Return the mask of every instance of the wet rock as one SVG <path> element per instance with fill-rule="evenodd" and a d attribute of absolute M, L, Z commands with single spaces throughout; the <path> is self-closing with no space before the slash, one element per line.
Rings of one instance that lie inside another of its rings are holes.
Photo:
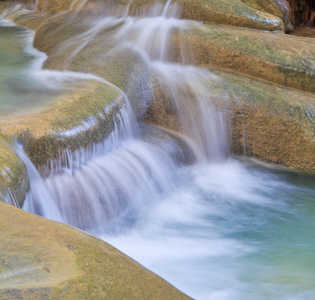
<path fill-rule="evenodd" d="M 304 172 L 315 173 L 315 94 L 289 89 L 243 77 L 239 77 L 232 74 L 223 74 L 225 80 L 226 90 L 230 90 L 232 103 L 232 114 L 233 142 L 232 146 L 234 153 L 241 154 L 257 158 L 264 161 L 275 163 L 297 170 Z"/>
<path fill-rule="evenodd" d="M 237 72 L 245 75 L 249 75 L 286 86 L 313 92 L 315 92 L 315 69 L 314 64 L 315 50 L 313 41 L 306 38 L 300 38 L 290 35 L 285 35 L 282 33 L 275 33 L 257 31 L 214 25 L 204 25 L 201 30 L 199 26 L 196 30 L 187 31 L 181 35 L 179 33 L 173 35 L 173 57 L 177 56 L 179 45 L 184 45 L 188 53 L 192 53 L 194 58 L 191 62 L 199 66 L 208 68 L 217 67 L 227 70 Z"/>
<path fill-rule="evenodd" d="M 266 30 L 284 30 L 284 25 L 282 20 L 276 15 L 272 15 L 268 13 L 258 10 L 246 5 L 239 0 L 181 0 L 177 1 L 181 8 L 180 18 L 196 20 L 206 22 L 252 28 Z M 109 10 L 115 11 L 119 14 L 123 14 L 123 10 L 119 9 L 119 8 L 128 6 L 129 0 L 120 0 L 116 1 L 110 0 L 98 0 L 96 1 L 87 1 L 84 6 L 85 9 L 92 11 L 95 13 L 100 12 L 104 13 Z M 69 9 L 71 5 L 71 1 L 49 0 L 39 0 L 38 10 L 49 14 L 62 12 Z M 156 2 L 152 0 L 135 0 L 130 3 L 130 9 L 129 11 L 131 15 L 145 15 L 146 10 L 148 7 Z M 278 15 L 282 17 L 282 14 L 277 11 Z M 76 7 L 80 4 L 75 4 L 74 7 Z"/>
<path fill-rule="evenodd" d="M 59 298 L 66 299 L 181 299 L 191 299 L 165 281 L 111 246 L 98 239 L 72 227 L 51 221 L 25 212 L 4 203 L 0 203 L 0 237 L 1 241 L 0 248 L 0 299 L 7 299 L 55 299 Z"/>
<path fill-rule="evenodd" d="M 141 132 L 142 139 L 146 142 L 165 153 L 168 153 L 172 158 L 178 165 L 188 165 L 193 163 L 196 159 L 193 153 L 188 144 L 187 138 L 186 140 L 184 136 L 179 135 L 178 133 L 167 130 L 165 128 L 142 124 L 140 128 Z"/>
<path fill-rule="evenodd" d="M 295 30 L 295 31 L 291 33 L 292 35 L 302 37 L 315 38 L 315 28 L 305 28 L 301 27 L 296 29 Z"/>
<path fill-rule="evenodd" d="M 4 201 L 8 203 L 12 204 L 16 206 L 22 207 L 26 194 L 29 189 L 29 184 L 26 169 L 23 163 L 15 153 L 11 147 L 7 139 L 0 135 L 0 201 Z"/>
<path fill-rule="evenodd" d="M 197 1 L 189 0 L 182 0 L 183 10 L 182 17 L 205 22 L 220 24 L 251 28 L 263 30 L 284 30 L 284 25 L 282 20 L 278 17 L 252 8 L 252 7 L 245 5 L 239 0 L 220 0 L 216 1 L 206 0 Z"/>
<path fill-rule="evenodd" d="M 260 11 L 262 11 L 278 17 L 283 20 L 285 27 L 285 32 L 288 33 L 292 32 L 294 30 L 294 26 L 295 22 L 293 13 L 291 8 L 287 0 L 267 0 L 263 1 L 255 0 L 241 0 L 243 3 Z"/>
<path fill-rule="evenodd" d="M 71 0 L 38 0 L 37 3 L 37 11 L 41 13 L 50 14 L 59 13 L 67 10 L 70 8 L 73 1 Z"/>
<path fill-rule="evenodd" d="M 76 13 L 70 12 L 53 15 L 48 18 L 39 15 L 36 22 L 30 16 L 18 18 L 20 23 L 39 26 L 35 38 L 34 45 L 49 55 L 44 67 L 61 70 L 65 68 L 73 71 L 90 72 L 107 79 L 125 91 L 130 98 L 138 119 L 179 131 L 181 130 L 174 108 L 168 101 L 168 96 L 161 89 L 154 78 L 150 76 L 143 59 L 135 50 L 106 52 L 113 47 L 112 37 L 115 27 L 100 30 L 87 45 L 77 51 L 79 38 L 85 32 L 90 21 L 101 15 L 106 10 L 110 10 L 114 15 L 121 16 L 126 12 L 127 1 L 119 1 L 87 1 L 82 11 Z M 315 89 L 314 48 L 309 39 L 285 35 L 280 32 L 266 32 L 236 27 L 205 24 L 196 26 L 181 33 L 174 31 L 171 38 L 171 60 L 175 62 L 179 61 L 179 54 L 186 55 L 185 62 L 209 69 L 218 68 L 239 73 L 239 79 L 247 83 L 249 79 L 242 76 L 251 76 L 271 82 L 307 91 L 298 93 L 314 93 Z M 234 21 L 233 25 L 264 29 L 268 27 L 256 27 L 241 22 L 234 14 L 245 15 L 247 20 L 254 19 L 252 13 L 260 13 L 258 9 L 280 16 L 285 11 L 280 7 L 285 1 L 277 1 L 278 7 L 273 0 L 266 2 L 246 1 L 247 5 L 237 0 L 231 1 L 184 1 L 179 3 L 183 8 L 182 17 L 224 24 L 233 24 L 224 18 Z M 259 158 L 279 163 L 302 170 L 312 170 L 313 166 L 308 168 L 306 160 L 298 165 L 298 154 L 295 159 L 280 159 L 278 155 L 263 154 L 264 144 L 253 148 L 248 153 Z M 252 116 L 257 108 L 261 116 L 266 113 L 264 122 L 252 125 L 260 132 L 265 125 L 266 133 L 271 113 L 263 105 L 259 108 L 249 105 L 245 110 L 245 103 L 242 109 Z M 152 1 L 134 0 L 130 6 L 130 14 L 139 15 L 143 14 Z M 269 130 L 280 134 L 287 125 L 295 124 L 295 117 L 282 117 L 284 125 L 272 125 Z M 267 85 L 253 90 L 251 101 L 249 95 L 245 97 L 250 104 L 271 85 Z M 298 143 L 290 141 L 289 137 L 296 141 L 296 136 L 304 136 L 303 131 L 289 134 L 287 142 L 297 147 Z M 249 84 L 242 84 L 236 88 L 244 94 L 251 89 Z M 312 148 L 311 143 L 307 140 L 302 154 Z M 273 93 L 266 93 L 269 98 L 271 104 L 274 100 Z M 45 153 L 56 153 L 59 146 L 50 152 L 44 147 Z M 187 54 L 179 51 L 180 45 L 185 47 Z M 280 153 L 285 147 L 284 141 L 277 151 Z M 303 106 L 303 97 L 297 96 L 297 101 L 302 101 L 299 106 Z M 281 98 L 281 92 L 277 89 L 276 99 Z M 289 98 L 292 99 L 292 90 L 288 88 Z M 212 13 L 225 17 L 212 17 Z M 313 158 L 310 151 L 310 156 L 305 156 L 308 160 Z M 42 143 L 35 147 L 42 150 Z M 285 101 L 280 101 L 281 105 L 288 105 Z M 293 155 L 284 151 L 288 157 Z M 281 122 L 276 118 L 273 123 Z M 307 114 L 303 113 L 303 117 L 308 118 Z M 193 59 L 188 59 L 192 53 Z M 253 138 L 258 144 L 259 140 Z M 115 26 L 122 25 L 118 22 Z M 287 89 L 283 89 L 284 95 Z"/>
<path fill-rule="evenodd" d="M 230 133 L 232 152 L 239 155 L 245 155 L 258 158 L 264 161 L 280 164 L 296 170 L 315 173 L 315 94 L 282 87 L 250 78 L 216 70 L 215 74 L 221 77 L 221 80 L 213 80 L 208 82 L 208 86 L 212 93 L 211 102 L 216 105 L 217 109 L 226 113 L 227 120 L 231 119 L 231 129 Z M 150 108 L 148 122 L 179 131 L 182 129 L 177 126 L 179 118 L 176 113 L 168 108 L 163 97 L 157 98 Z"/>
<path fill-rule="evenodd" d="M 114 128 L 115 119 L 124 103 L 122 95 L 115 89 L 105 84 L 93 81 L 83 84 L 84 88 L 80 89 L 71 95 L 66 95 L 60 96 L 59 100 L 52 104 L 47 108 L 34 113 L 22 114 L 13 117 L 9 116 L 0 118 L 0 128 L 5 135 L 22 143 L 25 151 L 35 165 L 38 166 L 44 164 L 48 159 L 57 158 L 61 150 L 69 149 L 73 151 L 81 147 L 86 147 L 95 143 L 99 142 L 110 134 Z"/>

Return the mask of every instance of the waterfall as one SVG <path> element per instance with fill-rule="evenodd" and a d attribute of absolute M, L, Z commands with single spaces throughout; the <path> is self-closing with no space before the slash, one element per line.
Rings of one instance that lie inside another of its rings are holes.
<path fill-rule="evenodd" d="M 82 148 L 74 152 L 67 150 L 61 152 L 58 160 L 50 160 L 47 165 L 41 167 L 41 174 L 49 174 L 43 179 L 30 161 L 21 151 L 17 151 L 26 165 L 31 184 L 30 191 L 23 208 L 29 212 L 36 213 L 51 219 L 61 221 L 95 233 L 105 231 L 112 231 L 123 230 L 127 223 L 133 224 L 137 219 L 138 214 L 142 213 L 158 200 L 160 194 L 168 190 L 175 175 L 174 171 L 174 164 L 168 156 L 155 149 L 150 145 L 139 140 L 135 131 L 131 130 L 134 125 L 129 116 L 125 105 L 118 116 L 115 129 L 105 140 L 86 149 Z M 52 209 L 47 203 L 53 202 Z M 48 208 L 47 212 L 42 208 Z M 123 227 L 119 224 L 123 222 Z"/>
<path fill-rule="evenodd" d="M 57 70 L 42 69 L 47 56 L 32 47 L 34 33 L 24 29 L 22 36 L 26 46 L 24 51 L 29 59 L 19 78 L 27 78 L 25 102 L 14 106 L 24 113 L 29 95 L 34 101 L 34 87 L 42 104 L 45 95 L 66 91 L 70 93 L 89 80 L 109 86 L 117 91 L 118 98 L 98 112 L 111 116 L 112 131 L 107 137 L 86 147 L 78 146 L 76 150 L 64 149 L 40 166 L 35 166 L 23 150 L 23 145 L 17 144 L 14 150 L 26 166 L 30 187 L 22 209 L 50 219 L 72 225 L 92 233 L 116 247 L 195 299 L 311 299 L 315 296 L 314 281 L 314 232 L 315 192 L 313 175 L 290 171 L 280 167 L 243 157 L 230 157 L 229 152 L 229 110 L 225 91 L 217 93 L 213 87 L 226 86 L 224 80 L 208 70 L 190 65 L 194 60 L 188 49 L 182 46 L 182 38 L 189 30 L 202 29 L 199 22 L 180 19 L 180 5 L 172 0 L 166 0 L 135 9 L 132 0 L 124 7 L 97 1 L 73 0 L 66 12 L 50 15 L 49 19 L 60 23 L 64 18 L 81 23 L 79 33 L 64 41 L 46 61 L 47 65 L 60 56 L 64 64 Z M 91 116 L 76 127 L 55 133 L 64 141 L 98 125 L 97 116 Z M 109 73 L 130 58 L 138 60 L 132 62 L 122 83 Z M 8 17 L 31 12 L 20 5 L 5 11 Z M 8 189 L 3 200 L 17 206 L 13 190 Z M 246 151 L 245 112 L 241 111 L 243 126 L 244 155 Z M 94 71 L 104 60 L 111 68 Z M 0 26 L 16 26 L 11 22 L 0 19 Z M 159 120 L 157 116 L 160 105 L 164 109 Z M 235 92 L 235 99 L 240 106 L 241 101 Z M 87 53 L 92 55 L 91 60 L 86 60 Z M 76 72 L 76 63 L 82 68 Z M 13 87 L 20 87 L 19 80 Z M 233 85 L 230 92 L 233 98 Z M 65 62 L 65 50 L 68 55 Z"/>
<path fill-rule="evenodd" d="M 92 232 L 105 232 L 121 230 L 128 224 L 132 224 L 152 205 L 157 202 L 161 194 L 169 190 L 176 177 L 176 162 L 172 160 L 170 154 L 142 140 L 126 93 L 104 78 L 90 74 L 67 71 L 58 71 L 41 69 L 46 57 L 27 43 L 26 51 L 36 58 L 30 68 L 29 74 L 36 77 L 40 84 L 48 89 L 64 89 L 64 83 L 68 81 L 75 85 L 75 80 L 95 80 L 116 88 L 124 99 L 124 104 L 120 112 L 114 119 L 115 127 L 113 132 L 103 141 L 88 148 L 81 148 L 73 152 L 66 150 L 60 152 L 57 159 L 48 161 L 46 165 L 40 167 L 40 174 L 20 148 L 16 150 L 26 165 L 31 186 L 23 209 L 51 219 L 64 222 Z M 103 54 L 104 58 L 123 51 L 135 52 L 145 63 L 151 78 L 155 78 L 158 84 L 178 116 L 183 137 L 182 141 L 190 148 L 198 162 L 221 162 L 228 156 L 228 146 L 224 115 L 216 110 L 208 85 L 209 81 L 220 81 L 221 79 L 208 71 L 185 64 L 185 58 L 180 55 L 177 63 L 172 62 L 169 53 L 169 40 L 172 32 L 190 28 L 193 22 L 179 19 L 180 8 L 176 3 L 169 0 L 163 5 L 156 3 L 147 10 L 144 16 L 142 11 L 138 16 L 129 16 L 130 4 L 116 16 L 118 11 L 113 10 L 113 15 L 107 15 L 92 22 L 85 32 L 76 35 L 65 41 L 56 52 L 70 48 L 69 63 L 93 41 L 105 32 L 109 32 L 111 48 Z M 69 11 L 81 8 L 87 1 L 73 1 Z M 80 128 L 59 134 L 66 136 L 76 134 Z"/>

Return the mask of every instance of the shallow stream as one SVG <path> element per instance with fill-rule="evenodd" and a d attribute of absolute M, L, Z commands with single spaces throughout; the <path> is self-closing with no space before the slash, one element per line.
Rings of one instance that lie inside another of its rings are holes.
<path fill-rule="evenodd" d="M 195 86 L 202 113 L 200 117 L 204 131 L 197 137 L 193 127 L 194 122 L 188 123 L 187 134 L 199 148 L 200 157 L 194 165 L 178 166 L 165 151 L 153 146 L 141 138 L 141 128 L 127 121 L 122 112 L 126 127 L 134 127 L 122 137 L 122 132 L 117 132 L 98 147 L 97 155 L 84 153 L 87 158 L 83 161 L 79 154 L 67 160 L 73 164 L 46 178 L 42 178 L 28 159 L 19 153 L 27 166 L 31 182 L 31 191 L 23 209 L 86 229 L 116 247 L 165 279 L 187 294 L 197 299 L 314 299 L 315 292 L 315 177 L 243 157 L 228 156 L 226 137 L 221 134 L 204 137 L 214 125 L 207 120 L 212 117 L 211 107 L 202 106 L 206 93 L 198 80 Z M 39 77 L 35 76 L 41 69 L 45 56 L 30 46 L 33 33 L 0 18 L 0 115 L 11 114 L 33 111 L 54 101 L 55 94 L 65 90 L 65 84 L 75 85 L 75 79 L 85 79 L 82 74 L 43 71 Z M 194 82 L 186 76 L 191 76 L 195 80 L 212 74 L 203 71 L 165 64 L 165 46 L 159 53 L 155 53 L 147 64 L 163 78 L 172 84 L 175 102 L 181 112 L 182 104 L 179 98 L 186 92 L 177 85 L 176 76 L 184 76 L 191 86 Z M 109 221 L 103 223 L 104 217 L 100 208 L 103 199 L 115 201 L 120 204 L 107 204 L 111 209 L 107 214 Z M 142 23 L 130 18 L 119 33 L 126 34 Z M 95 203 L 83 205 L 80 212 L 80 198 L 75 195 L 79 187 L 87 200 Z M 142 38 L 139 34 L 139 52 L 148 51 L 150 45 L 141 45 Z M 161 25 L 168 9 L 167 5 L 157 23 Z M 222 129 L 222 117 L 215 116 L 217 126 Z M 51 199 L 55 210 L 42 207 L 49 204 L 46 199 Z M 76 223 L 82 216 L 94 220 Z M 80 44 L 80 35 L 75 42 Z M 213 150 L 213 143 L 218 149 Z M 74 197 L 76 202 L 70 203 Z"/>

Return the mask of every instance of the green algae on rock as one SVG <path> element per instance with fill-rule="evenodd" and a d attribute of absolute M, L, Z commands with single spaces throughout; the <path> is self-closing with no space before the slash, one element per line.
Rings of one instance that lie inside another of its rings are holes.
<path fill-rule="evenodd" d="M 223 73 L 225 90 L 230 92 L 232 103 L 232 122 L 233 128 L 232 141 L 232 148 L 234 153 L 239 154 L 244 154 L 251 157 L 255 157 L 264 161 L 270 162 L 282 165 L 302 172 L 315 173 L 315 94 L 286 88 L 279 86 L 231 74 Z"/>
<path fill-rule="evenodd" d="M 285 28 L 285 32 L 288 33 L 293 31 L 294 29 L 294 16 L 290 7 L 289 3 L 285 0 L 266 0 L 262 1 L 258 0 L 241 0 L 243 3 L 258 10 L 263 11 L 272 15 L 276 16 L 280 18 L 284 21 Z"/>
<path fill-rule="evenodd" d="M 283 15 L 277 10 L 269 10 L 261 11 L 246 5 L 240 0 L 178 0 L 181 10 L 181 18 L 213 23 L 230 25 L 265 30 L 284 30 L 284 25 L 281 19 Z M 64 1 L 58 0 L 37 0 L 37 13 L 52 14 L 56 14 L 68 11 L 76 11 L 82 4 L 86 12 L 100 13 L 119 8 L 121 11 L 129 5 L 129 13 L 132 15 L 140 15 L 144 13 L 145 9 L 157 1 L 151 0 L 135 0 L 131 2 L 127 0 L 121 0 L 115 1 L 111 0 L 75 1 L 68 0 Z M 275 15 L 269 14 L 269 12 L 276 13 Z"/>
<path fill-rule="evenodd" d="M 192 299 L 179 291 L 164 280 L 109 245 L 102 241 L 81 231 L 66 225 L 54 222 L 25 212 L 4 203 L 0 203 L 0 235 L 1 241 L 0 250 L 0 299 L 59 299 L 185 299 Z"/>
<path fill-rule="evenodd" d="M 22 207 L 25 198 L 29 188 L 29 184 L 25 166 L 10 146 L 9 141 L 0 135 L 0 200 L 5 200 L 14 205 Z"/>
<path fill-rule="evenodd" d="M 57 157 L 61 150 L 69 149 L 73 151 L 78 149 L 78 145 L 85 147 L 101 141 L 114 129 L 114 121 L 121 108 L 124 104 L 124 100 L 121 94 L 114 88 L 103 83 L 91 81 L 84 88 L 80 89 L 72 95 L 67 95 L 61 96 L 57 102 L 38 112 L 34 113 L 17 115 L 13 118 L 9 117 L 0 119 L 0 127 L 3 133 L 7 136 L 20 141 L 24 146 L 25 151 L 35 165 L 39 166 L 47 162 L 48 159 Z"/>
<path fill-rule="evenodd" d="M 266 32 L 207 24 L 209 25 L 198 26 L 195 30 L 188 30 L 180 35 L 179 33 L 173 35 L 173 43 L 172 56 L 176 57 L 179 45 L 186 45 L 189 52 L 194 54 L 194 63 L 199 66 L 208 68 L 215 67 L 252 76 L 286 86 L 308 91 L 315 92 L 315 49 L 313 39 L 297 37 L 274 32 Z"/>
<path fill-rule="evenodd" d="M 182 0 L 178 3 L 181 3 L 183 7 L 182 17 L 205 22 L 220 24 L 251 28 L 263 30 L 284 30 L 284 25 L 281 19 L 277 17 L 245 5 L 239 0 L 202 0 L 198 1 L 190 0 Z"/>
<path fill-rule="evenodd" d="M 232 154 L 245 155 L 258 158 L 264 161 L 275 163 L 297 170 L 311 173 L 315 173 L 315 128 L 314 124 L 315 114 L 315 94 L 286 88 L 266 82 L 217 70 L 214 72 L 223 79 L 209 81 L 208 86 L 211 91 L 211 101 L 216 105 L 217 109 L 228 114 L 231 121 L 231 142 Z M 178 116 L 165 99 L 167 95 L 160 91 L 156 96 L 149 109 L 147 123 L 167 127 L 172 130 L 181 131 Z"/>
<path fill-rule="evenodd" d="M 173 60 L 176 61 L 180 51 L 178 47 L 184 45 L 193 55 L 195 59 L 191 62 L 203 67 L 211 65 L 228 70 L 253 76 L 287 86 L 310 91 L 315 91 L 314 48 L 308 39 L 298 38 L 278 33 L 271 33 L 209 24 L 189 29 L 183 33 L 175 32 L 171 35 L 171 52 Z M 66 66 L 68 70 L 79 71 L 87 71 L 107 79 L 122 89 L 126 87 L 126 78 L 130 78 L 130 68 L 140 68 L 141 72 L 137 71 L 137 76 L 146 73 L 145 67 L 141 67 L 141 59 L 136 54 L 128 53 L 112 54 L 105 56 L 104 53 L 112 47 L 111 38 L 114 32 L 113 27 L 101 32 L 76 54 L 75 36 L 84 33 L 81 20 L 88 20 L 88 16 L 66 14 L 57 17 L 50 23 L 43 24 L 37 31 L 34 42 L 35 46 L 42 51 L 46 52 L 49 56 L 45 64 L 45 68 L 62 69 Z M 73 43 L 65 43 L 70 38 Z"/>
<path fill-rule="evenodd" d="M 287 86 L 310 91 L 315 91 L 314 48 L 308 39 L 298 38 L 277 33 L 272 33 L 241 29 L 236 27 L 231 27 L 212 25 L 198 26 L 194 29 L 186 30 L 183 34 L 174 32 L 172 36 L 172 56 L 174 61 L 178 57 L 179 45 L 183 45 L 196 56 L 193 62 L 200 66 L 206 66 L 210 64 L 217 67 L 250 75 Z M 104 54 L 111 46 L 112 27 L 107 31 L 99 33 L 90 43 L 79 52 L 74 55 L 76 49 L 74 36 L 79 35 L 84 31 L 81 20 L 88 20 L 86 16 L 67 14 L 55 17 L 51 23 L 46 23 L 37 30 L 34 43 L 37 48 L 47 53 L 49 57 L 45 64 L 45 68 L 61 69 L 66 65 L 68 69 L 76 71 L 85 70 L 106 78 L 123 89 L 125 78 L 131 78 L 126 74 L 132 60 L 136 63 L 139 59 L 133 53 L 131 58 L 126 58 L 126 54 L 122 53 L 120 57 L 116 58 L 116 62 L 122 67 L 122 57 L 127 64 L 121 68 L 114 68 L 113 55 L 104 58 Z M 70 37 L 73 43 L 63 43 Z"/>
<path fill-rule="evenodd" d="M 139 120 L 147 116 L 148 122 L 180 131 L 178 121 L 170 105 L 165 110 L 167 98 L 161 106 L 163 96 L 154 80 L 149 74 L 141 57 L 131 51 L 112 52 L 108 55 L 103 54 L 113 46 L 111 39 L 113 27 L 99 32 L 88 44 L 77 52 L 75 44 L 66 42 L 85 32 L 84 24 L 96 15 L 102 13 L 101 7 L 105 9 L 121 5 L 120 13 L 125 11 L 127 1 L 121 0 L 117 2 L 109 1 L 88 1 L 81 12 L 65 12 L 69 7 L 62 8 L 65 13 L 54 15 L 48 19 L 39 15 L 38 27 L 34 42 L 35 46 L 49 54 L 45 67 L 60 70 L 65 68 L 75 71 L 92 73 L 107 79 L 126 92 L 130 98 Z M 180 46 L 184 46 L 187 51 L 193 54 L 194 58 L 188 62 L 204 68 L 210 69 L 214 67 L 273 82 L 284 86 L 296 88 L 311 92 L 315 91 L 314 49 L 313 42 L 309 39 L 285 35 L 279 32 L 265 32 L 236 27 L 205 24 L 197 25 L 181 33 L 174 30 L 171 34 L 171 58 L 175 63 L 178 59 Z M 198 10 L 207 6 L 206 13 L 211 5 L 218 11 L 229 6 L 230 11 L 234 6 L 251 9 L 239 1 L 228 2 L 206 1 L 199 1 L 200 7 L 194 2 L 184 0 L 179 2 L 185 15 L 185 5 L 190 5 Z M 49 135 L 49 142 L 38 141 L 37 145 L 29 148 L 45 150 L 47 154 L 44 158 L 32 158 L 38 164 L 43 163 L 47 159 L 55 156 L 59 149 L 66 147 L 55 142 L 55 136 Z M 312 170 L 312 167 L 306 168 L 306 161 L 299 166 L 295 158 L 293 163 L 266 154 L 264 159 L 263 150 L 252 150 L 247 153 L 269 161 L 282 163 L 293 168 Z M 130 14 L 142 14 L 138 7 L 151 5 L 152 1 L 146 1 L 134 0 L 130 6 Z M 256 89 L 248 84 L 239 85 L 244 87 L 243 96 L 249 101 L 250 95 L 245 93 L 253 89 L 252 97 L 257 97 L 256 93 L 263 94 L 266 87 Z M 276 14 L 280 17 L 280 12 L 271 0 L 260 9 Z M 145 98 L 149 99 L 146 104 L 146 108 L 141 107 L 139 99 L 139 91 L 145 91 Z M 265 113 L 265 121 L 272 118 L 269 110 L 262 105 L 259 109 L 261 115 Z M 29 145 L 35 145 L 34 137 L 25 130 L 20 136 L 32 141 Z M 28 16 L 26 22 L 23 16 L 18 20 L 25 25 L 29 23 L 33 26 L 35 21 Z M 280 96 L 280 86 L 274 98 L 272 92 L 265 94 L 269 96 L 270 103 Z M 293 139 L 297 136 L 304 136 L 303 130 L 287 136 Z M 247 107 L 249 116 L 253 114 L 253 105 Z M 288 117 L 283 124 L 296 124 Z M 300 101 L 303 92 L 297 92 L 296 99 Z M 74 150 L 79 140 L 75 140 L 70 148 Z M 201 19 L 197 15 L 191 16 L 183 15 L 187 18 Z M 240 76 L 240 81 L 248 82 L 247 77 Z M 255 7 L 254 1 L 246 3 Z M 261 126 L 267 126 L 266 122 L 261 122 Z M 302 117 L 309 118 L 304 112 Z M 59 146 L 41 146 L 46 144 Z M 36 153 L 40 151 L 33 150 L 29 152 Z M 187 9 L 186 13 L 195 11 Z M 280 101 L 283 105 L 287 105 L 284 101 Z M 149 114 L 145 115 L 149 106 Z M 312 159 L 311 152 L 308 159 Z M 152 102 L 155 96 L 157 101 Z M 278 130 L 274 126 L 272 130 Z M 211 20 L 217 22 L 215 18 Z"/>

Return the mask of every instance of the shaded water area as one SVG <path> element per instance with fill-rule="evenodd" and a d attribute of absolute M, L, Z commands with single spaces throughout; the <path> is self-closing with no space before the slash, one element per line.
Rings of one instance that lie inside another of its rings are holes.
<path fill-rule="evenodd" d="M 0 56 L 1 60 L 0 71 L 0 106 L 1 104 L 0 116 L 14 115 L 38 111 L 48 106 L 56 101 L 60 95 L 64 95 L 78 89 L 82 86 L 84 80 L 94 79 L 93 75 L 70 72 L 60 72 L 42 69 L 43 64 L 47 56 L 33 47 L 34 32 L 16 25 L 12 22 L 0 16 Z"/>
<path fill-rule="evenodd" d="M 181 134 L 142 123 L 132 109 L 127 93 L 118 89 L 125 102 L 116 118 L 115 129 L 105 140 L 88 148 L 61 152 L 59 160 L 52 160 L 38 170 L 18 146 L 16 151 L 27 167 L 31 188 L 23 209 L 46 217 L 82 228 L 108 242 L 167 280 L 185 293 L 197 299 L 311 299 L 315 294 L 314 282 L 315 278 L 315 195 L 314 176 L 296 172 L 243 157 L 230 156 L 229 116 L 217 108 L 208 82 L 223 80 L 208 70 L 200 69 L 188 64 L 194 59 L 181 52 L 176 63 L 170 61 L 168 43 L 169 32 L 197 25 L 197 23 L 178 19 L 179 6 L 167 0 L 166 5 L 157 4 L 138 17 L 128 16 L 128 7 L 93 21 L 86 31 L 73 37 L 63 44 L 63 49 L 70 48 L 69 63 L 92 42 L 105 32 L 110 38 L 112 46 L 102 58 L 127 50 L 137 54 L 145 64 L 150 75 L 164 91 L 179 119 Z M 109 85 L 105 78 L 93 77 L 95 75 L 61 71 L 41 70 L 45 57 L 31 46 L 32 33 L 3 20 L 0 27 L 0 39 L 12 39 L 12 43 L 1 43 L 0 52 L 6 63 L 1 65 L 1 113 L 39 109 L 30 99 L 48 97 L 45 105 L 54 102 L 54 95 L 79 85 L 76 80 L 92 78 Z M 26 78 L 34 83 L 19 93 Z M 226 97 L 221 95 L 220 101 L 225 102 Z M 139 101 L 150 101 L 139 96 Z"/>

